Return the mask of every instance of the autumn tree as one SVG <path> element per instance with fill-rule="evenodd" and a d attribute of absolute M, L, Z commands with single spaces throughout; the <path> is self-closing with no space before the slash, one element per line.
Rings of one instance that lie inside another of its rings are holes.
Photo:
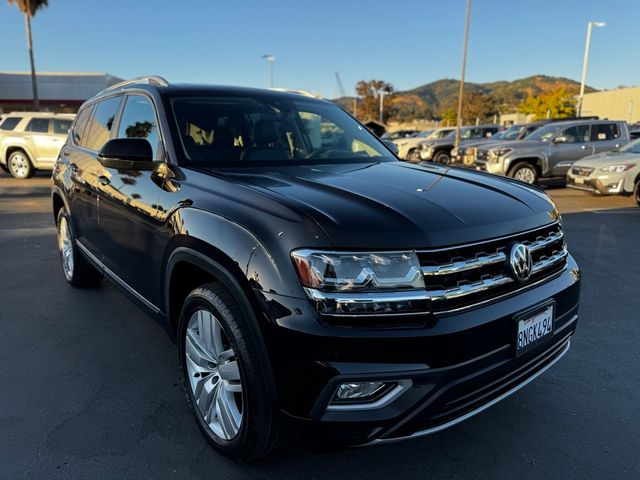
<path fill-rule="evenodd" d="M 429 119 L 433 118 L 433 113 L 431 108 L 423 99 L 416 95 L 403 95 L 395 94 L 390 97 L 390 106 L 388 110 L 388 118 L 401 122 L 411 121 L 417 119 Z"/>
<path fill-rule="evenodd" d="M 565 118 L 575 116 L 576 110 L 572 95 L 568 93 L 564 88 L 560 88 L 547 93 L 542 93 L 536 96 L 528 96 L 521 104 L 518 109 L 521 113 L 534 115 L 536 119 L 553 118 Z"/>
<path fill-rule="evenodd" d="M 28 50 L 29 54 L 31 69 L 32 84 L 33 102 L 34 110 L 38 111 L 40 106 L 39 102 L 35 69 L 31 29 L 31 18 L 40 10 L 48 6 L 48 0 L 8 0 L 8 3 L 12 5 L 15 4 L 25 16 L 25 24 Z"/>
<path fill-rule="evenodd" d="M 390 111 L 390 107 L 392 103 L 391 98 L 394 89 L 392 84 L 379 80 L 373 80 L 367 81 L 361 80 L 356 85 L 355 90 L 359 98 L 358 105 L 358 118 L 365 120 L 379 118 L 380 96 L 382 93 L 384 95 L 383 102 L 383 114 L 384 112 L 383 122 L 388 119 Z"/>

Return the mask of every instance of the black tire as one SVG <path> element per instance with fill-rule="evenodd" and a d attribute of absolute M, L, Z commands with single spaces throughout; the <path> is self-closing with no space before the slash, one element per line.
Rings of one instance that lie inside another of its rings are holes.
<path fill-rule="evenodd" d="M 528 162 L 524 161 L 523 162 L 519 162 L 512 166 L 508 172 L 508 176 L 516 179 L 525 183 L 532 184 L 536 184 L 538 180 L 539 176 L 537 169 L 534 165 Z"/>
<path fill-rule="evenodd" d="M 407 156 L 407 160 L 413 162 L 420 162 L 421 160 L 420 153 L 419 149 L 413 149 L 411 150 L 410 150 Z"/>
<path fill-rule="evenodd" d="M 79 288 L 87 288 L 97 286 L 103 278 L 103 273 L 94 267 L 81 253 L 75 243 L 75 238 L 69 217 L 64 207 L 59 210 L 56 221 L 58 245 L 58 250 L 65 279 L 73 286 Z M 63 234 L 61 230 L 65 224 L 68 231 L 70 242 L 70 247 L 72 256 L 71 269 L 66 265 L 63 250 Z"/>
<path fill-rule="evenodd" d="M 634 189 L 633 196 L 638 206 L 640 206 L 640 179 L 637 181 L 636 181 Z"/>
<path fill-rule="evenodd" d="M 441 150 L 437 152 L 436 152 L 433 158 L 433 162 L 439 164 L 445 165 L 449 165 L 451 162 L 451 157 L 449 153 L 445 150 Z"/>
<path fill-rule="evenodd" d="M 16 150 L 7 158 L 7 169 L 12 176 L 17 179 L 27 179 L 33 176 L 35 170 L 27 154 L 21 150 Z"/>
<path fill-rule="evenodd" d="M 238 303 L 226 288 L 220 283 L 214 282 L 202 286 L 192 291 L 186 298 L 183 304 L 179 320 L 178 335 L 180 372 L 189 405 L 204 436 L 217 452 L 239 463 L 249 462 L 266 456 L 281 444 L 281 438 L 277 407 L 273 405 L 263 369 L 263 364 L 257 352 L 257 342 Z M 186 338 L 189 321 L 194 313 L 203 310 L 210 312 L 220 323 L 225 337 L 234 353 L 240 375 L 242 406 L 242 420 L 237 434 L 232 439 L 224 439 L 216 434 L 205 420 L 196 403 L 190 382 L 186 356 Z"/>

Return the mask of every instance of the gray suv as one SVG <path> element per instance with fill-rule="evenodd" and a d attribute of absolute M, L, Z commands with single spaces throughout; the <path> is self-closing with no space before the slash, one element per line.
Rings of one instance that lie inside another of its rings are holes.
<path fill-rule="evenodd" d="M 619 148 L 629 142 L 629 133 L 626 123 L 621 121 L 593 120 L 574 120 L 570 121 L 551 123 L 535 131 L 524 140 L 495 143 L 478 148 L 476 168 L 496 174 L 507 175 L 527 183 L 534 184 L 542 177 L 566 177 L 567 172 L 575 161 L 587 156 Z"/>

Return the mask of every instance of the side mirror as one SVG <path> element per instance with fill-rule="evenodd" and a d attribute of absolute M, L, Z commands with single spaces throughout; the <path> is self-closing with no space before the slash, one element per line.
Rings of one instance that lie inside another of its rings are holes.
<path fill-rule="evenodd" d="M 559 136 L 553 139 L 553 143 L 557 144 L 562 143 L 566 143 L 567 141 L 567 137 L 563 136 Z"/>
<path fill-rule="evenodd" d="M 383 141 L 388 148 L 395 154 L 393 155 L 397 155 L 399 152 L 398 146 L 392 141 L 390 140 L 383 140 Z"/>
<path fill-rule="evenodd" d="M 150 143 L 145 138 L 118 138 L 107 141 L 100 150 L 97 157 L 99 162 L 105 167 L 123 170 L 151 170 L 153 167 L 153 152 Z"/>

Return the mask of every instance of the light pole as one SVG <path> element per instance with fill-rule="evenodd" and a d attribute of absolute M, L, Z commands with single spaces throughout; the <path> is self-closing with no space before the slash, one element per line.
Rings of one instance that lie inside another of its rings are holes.
<path fill-rule="evenodd" d="M 590 45 L 591 38 L 591 34 L 593 26 L 598 27 L 602 27 L 606 26 L 606 22 L 601 22 L 589 21 L 588 23 L 586 40 L 583 61 L 582 73 L 580 91 L 577 111 L 577 115 L 579 118 L 582 114 L 583 101 L 586 79 L 588 64 Z"/>
<path fill-rule="evenodd" d="M 463 49 L 463 53 L 461 75 L 459 92 L 456 127 L 455 140 L 454 144 L 456 149 L 459 147 L 460 139 L 460 132 L 462 121 L 462 107 L 465 76 L 467 55 L 468 37 L 470 20 L 471 6 L 471 0 L 467 0 L 466 15 Z"/>
<path fill-rule="evenodd" d="M 269 54 L 265 54 L 260 58 L 263 58 L 267 60 L 269 69 L 269 88 L 273 88 L 274 86 L 274 66 L 275 58 L 273 55 Z"/>
<path fill-rule="evenodd" d="M 383 119 L 384 117 L 384 94 L 385 94 L 384 90 L 380 90 L 380 94 L 379 113 L 379 119 L 380 123 L 384 123 Z"/>

